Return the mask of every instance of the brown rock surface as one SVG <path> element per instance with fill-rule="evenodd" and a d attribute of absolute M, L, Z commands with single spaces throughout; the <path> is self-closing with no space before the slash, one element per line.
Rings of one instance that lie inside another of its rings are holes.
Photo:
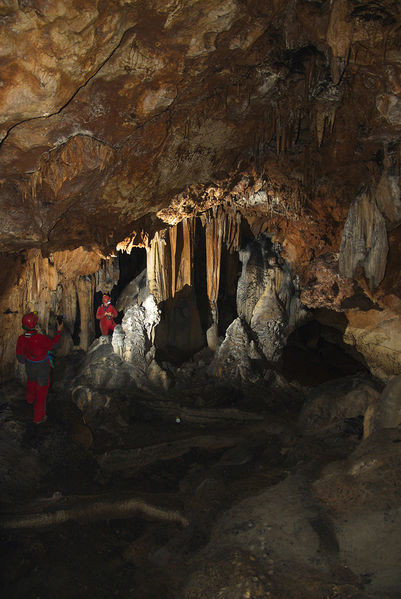
<path fill-rule="evenodd" d="M 378 332 L 365 323 L 360 334 L 355 315 L 347 312 L 349 323 L 348 338 L 383 377 L 400 372 L 399 307 L 393 309 L 400 296 L 397 254 L 400 216 L 401 48 L 399 33 L 401 10 L 397 1 L 338 0 L 334 2 L 238 0 L 99 2 L 95 0 L 55 2 L 43 0 L 9 1 L 0 8 L 1 58 L 0 117 L 0 251 L 17 256 L 4 256 L 6 268 L 15 263 L 21 272 L 20 253 L 35 248 L 48 257 L 53 252 L 83 248 L 110 255 L 118 243 L 148 245 L 155 232 L 221 204 L 245 217 L 253 234 L 268 233 L 302 279 L 306 306 L 345 310 L 367 309 L 360 301 L 360 292 L 384 310 Z M 8 294 L 14 283 L 4 277 L 2 301 L 8 316 L 13 309 Z M 18 287 L 25 296 L 12 299 L 25 310 L 29 303 L 21 278 Z M 374 293 L 360 283 L 366 276 Z M 368 311 L 365 316 L 370 322 L 378 315 Z M 351 282 L 357 278 L 362 292 Z M 359 192 L 368 190 L 363 201 Z"/>
<path fill-rule="evenodd" d="M 3 84 L 0 91 L 2 143 L 0 151 L 1 190 L 0 213 L 4 216 L 1 246 L 4 250 L 29 246 L 58 248 L 98 243 L 108 247 L 135 229 L 135 220 L 168 205 L 176 194 L 195 184 L 208 184 L 243 171 L 245 163 L 258 165 L 280 187 L 287 178 L 308 196 L 310 207 L 318 200 L 330 203 L 332 196 L 347 204 L 361 184 L 380 179 L 375 154 L 387 151 L 387 145 L 399 131 L 398 105 L 400 52 L 396 32 L 401 13 L 395 2 L 364 3 L 343 1 L 327 4 L 296 1 L 289 11 L 288 2 L 226 1 L 123 3 L 113 0 L 105 5 L 96 1 L 52 3 L 37 0 L 23 4 L 7 3 L 1 11 Z M 284 212 L 290 199 L 284 187 L 276 201 Z"/>

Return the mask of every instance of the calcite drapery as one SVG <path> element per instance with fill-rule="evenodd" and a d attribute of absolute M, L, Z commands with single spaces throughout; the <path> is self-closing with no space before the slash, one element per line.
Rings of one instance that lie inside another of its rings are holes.
<path fill-rule="evenodd" d="M 149 291 L 155 298 L 158 303 L 169 298 L 174 298 L 176 294 L 186 286 L 191 287 L 193 282 L 193 241 L 195 224 L 193 219 L 184 219 L 181 223 L 169 229 L 167 234 L 165 230 L 156 233 L 149 246 L 147 257 L 147 272 Z"/>
<path fill-rule="evenodd" d="M 385 221 L 370 190 L 366 188 L 360 192 L 351 205 L 344 228 L 340 251 L 339 264 L 340 273 L 352 278 L 358 265 L 363 267 L 371 288 L 377 287 L 384 277 L 387 261 L 388 245 Z"/>

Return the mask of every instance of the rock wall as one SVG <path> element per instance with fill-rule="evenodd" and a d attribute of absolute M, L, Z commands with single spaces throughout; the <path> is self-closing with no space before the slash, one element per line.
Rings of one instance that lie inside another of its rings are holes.
<path fill-rule="evenodd" d="M 60 314 L 64 315 L 65 327 L 61 346 L 58 351 L 59 354 L 66 354 L 74 348 L 86 350 L 93 340 L 95 332 L 93 302 L 95 287 L 95 278 L 94 273 L 100 269 L 101 259 L 98 254 L 86 250 L 81 247 L 73 251 L 54 252 L 44 259 L 38 250 L 30 250 L 23 256 L 11 260 L 1 256 L 0 262 L 4 270 L 3 292 L 0 301 L 0 325 L 2 333 L 0 348 L 0 373 L 2 379 L 10 378 L 14 374 L 16 363 L 15 354 L 16 340 L 22 332 L 21 323 L 22 316 L 28 311 L 38 311 L 40 329 L 50 335 L 54 334 L 56 326 L 56 315 Z M 71 338 L 75 331 L 74 344 Z"/>

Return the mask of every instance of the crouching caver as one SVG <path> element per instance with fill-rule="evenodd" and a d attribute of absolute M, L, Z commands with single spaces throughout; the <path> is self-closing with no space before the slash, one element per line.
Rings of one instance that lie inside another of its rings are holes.
<path fill-rule="evenodd" d="M 114 318 L 118 316 L 118 313 L 114 306 L 111 303 L 111 298 L 107 295 L 103 295 L 102 301 L 102 305 L 99 306 L 96 313 L 96 317 L 99 321 L 100 329 L 103 336 L 108 336 L 109 332 L 113 332 L 116 325 Z"/>
<path fill-rule="evenodd" d="M 17 342 L 16 352 L 18 361 L 24 364 L 27 373 L 26 396 L 27 403 L 33 404 L 34 417 L 33 421 L 37 424 L 44 422 L 46 419 L 46 400 L 50 382 L 50 377 L 51 361 L 48 352 L 52 349 L 56 347 L 60 339 L 63 326 L 62 322 L 58 322 L 58 329 L 54 338 L 38 333 L 36 327 L 38 320 L 38 315 L 35 313 L 28 313 L 22 317 L 22 325 L 25 330 L 24 334 L 20 335 Z"/>

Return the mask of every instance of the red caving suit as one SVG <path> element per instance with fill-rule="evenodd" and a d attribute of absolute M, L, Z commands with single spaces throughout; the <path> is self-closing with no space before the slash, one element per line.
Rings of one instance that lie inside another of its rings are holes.
<path fill-rule="evenodd" d="M 113 331 L 116 325 L 114 319 L 118 314 L 117 310 L 109 303 L 105 308 L 104 304 L 103 304 L 98 307 L 96 314 L 96 317 L 99 321 L 100 328 L 102 335 L 108 336 L 109 331 Z"/>
<path fill-rule="evenodd" d="M 33 404 L 34 414 L 34 422 L 38 423 L 42 421 L 46 414 L 46 400 L 50 382 L 50 372 L 51 364 L 48 352 L 56 346 L 60 339 L 61 335 L 61 331 L 57 331 L 53 339 L 34 330 L 32 330 L 20 335 L 17 342 L 16 351 L 18 361 L 25 364 L 25 366 L 28 378 L 26 388 L 26 399 L 28 403 Z"/>

